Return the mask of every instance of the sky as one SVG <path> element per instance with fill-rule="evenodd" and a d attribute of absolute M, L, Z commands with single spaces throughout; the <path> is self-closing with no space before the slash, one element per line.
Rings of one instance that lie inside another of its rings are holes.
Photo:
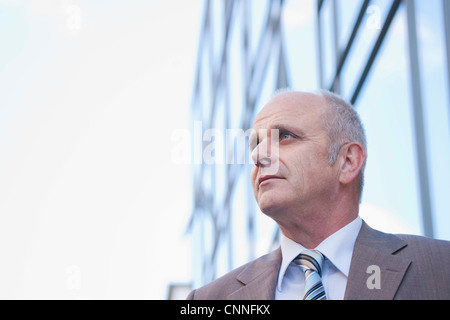
<path fill-rule="evenodd" d="M 203 0 L 96 0 L 0 0 L 0 258 L 0 299 L 166 299 L 168 283 L 190 283 L 192 276 L 191 238 L 186 233 L 186 225 L 192 210 L 191 169 L 189 163 L 174 161 L 173 132 L 187 132 L 191 126 L 190 110 Z M 417 193 L 409 97 L 405 34 L 405 14 L 401 12 L 386 40 L 374 67 L 357 107 L 365 124 L 369 143 L 369 155 L 363 204 L 366 220 L 372 225 L 387 231 L 421 232 Z M 421 54 L 425 109 L 437 236 L 449 239 L 448 190 L 450 153 L 447 99 L 441 19 L 437 17 L 440 1 L 418 1 L 418 33 L 423 46 Z M 288 41 L 286 47 L 293 87 L 304 91 L 317 88 L 313 1 L 288 0 L 283 15 L 286 38 L 302 41 Z M 348 95 L 377 33 L 369 27 L 362 29 L 349 59 L 350 65 L 344 74 L 343 94 Z M 346 37 L 345 22 L 353 20 L 356 0 L 349 0 L 342 12 L 342 42 Z M 266 6 L 255 6 L 253 47 L 256 48 L 257 34 Z M 372 1 L 383 18 L 390 1 Z M 271 95 L 267 86 L 264 95 Z"/>
<path fill-rule="evenodd" d="M 167 283 L 190 281 L 190 263 L 180 270 L 178 260 L 190 260 L 189 242 L 184 233 L 191 206 L 189 166 L 174 164 L 171 160 L 170 136 L 173 128 L 189 128 L 189 111 L 198 36 L 202 11 L 202 1 L 56 1 L 52 0 L 14 1 L 1 0 L 0 5 L 0 148 L 0 254 L 0 298 L 42 298 L 79 299 L 116 298 L 165 299 Z"/>

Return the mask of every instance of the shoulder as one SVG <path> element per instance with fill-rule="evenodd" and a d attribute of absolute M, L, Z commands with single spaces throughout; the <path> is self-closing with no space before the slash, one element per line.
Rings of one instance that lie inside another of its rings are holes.
<path fill-rule="evenodd" d="M 227 299 L 229 295 L 238 290 L 267 270 L 267 267 L 271 265 L 277 265 L 281 259 L 281 253 L 280 249 L 278 249 L 257 259 L 249 262 L 235 269 L 204 286 L 192 291 L 187 298 L 189 300 L 222 300 Z"/>
<path fill-rule="evenodd" d="M 363 224 L 358 237 L 359 242 L 365 245 L 374 246 L 380 248 L 380 249 L 385 248 L 395 254 L 406 251 L 419 255 L 434 253 L 450 253 L 450 241 L 434 239 L 423 236 L 408 234 L 398 234 L 386 233 L 372 228 L 363 221 Z"/>
<path fill-rule="evenodd" d="M 387 258 L 395 256 L 411 263 L 410 270 L 415 270 L 420 272 L 427 270 L 446 275 L 450 274 L 450 241 L 434 239 L 422 236 L 406 234 L 395 234 L 385 233 L 371 228 L 364 222 L 355 245 L 354 253 L 358 254 L 354 257 L 360 261 L 364 261 L 372 257 L 379 257 L 383 256 Z"/>
<path fill-rule="evenodd" d="M 417 298 L 424 299 L 450 299 L 450 241 L 438 240 L 420 236 L 400 234 L 396 236 L 406 242 L 407 246 L 395 255 L 412 260 L 404 279 L 405 287 L 407 282 L 409 290 L 404 290 L 398 293 L 398 298 L 405 297 L 410 297 L 414 291 Z M 421 293 L 420 297 L 417 292 Z"/>
<path fill-rule="evenodd" d="M 221 300 L 226 299 L 229 294 L 239 289 L 242 285 L 237 279 L 237 277 L 245 268 L 254 262 L 250 262 L 238 268 L 237 268 L 213 281 L 199 288 L 194 290 L 188 295 L 187 300 Z"/>
<path fill-rule="evenodd" d="M 412 244 L 417 245 L 421 244 L 430 245 L 436 245 L 440 247 L 444 247 L 445 248 L 450 247 L 450 241 L 445 240 L 435 239 L 423 236 L 416 235 L 410 234 L 396 234 L 394 235 L 405 241 Z"/>
<path fill-rule="evenodd" d="M 435 258 L 439 260 L 443 259 L 448 261 L 450 264 L 450 241 L 434 239 L 422 236 L 405 234 L 396 234 L 395 236 L 403 241 L 408 245 L 402 251 L 409 252 L 407 253 L 412 254 L 418 258 L 425 258 L 430 257 L 430 255 L 436 256 Z"/>
<path fill-rule="evenodd" d="M 393 250 L 392 254 L 398 257 L 411 261 L 409 268 L 410 273 L 421 275 L 428 274 L 428 279 L 434 278 L 439 279 L 439 282 L 446 283 L 450 286 L 450 241 L 434 239 L 423 236 L 408 234 L 384 234 L 384 238 L 392 240 L 394 244 L 396 240 L 400 245 L 397 244 L 397 250 Z"/>
<path fill-rule="evenodd" d="M 379 266 L 382 274 L 382 286 L 387 289 L 379 294 L 386 299 L 448 299 L 450 295 L 450 241 L 438 240 L 416 235 L 385 233 L 371 228 L 364 223 L 361 229 L 356 242 L 350 271 L 353 275 L 353 288 L 355 297 L 365 292 L 364 281 L 367 277 L 364 271 L 366 266 L 373 265 Z M 371 297 L 377 292 L 369 292 Z M 349 274 L 349 282 L 351 277 Z"/>

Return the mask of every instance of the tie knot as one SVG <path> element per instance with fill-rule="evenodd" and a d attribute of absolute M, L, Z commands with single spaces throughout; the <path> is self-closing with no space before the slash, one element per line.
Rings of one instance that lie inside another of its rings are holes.
<path fill-rule="evenodd" d="M 316 271 L 321 277 L 322 273 L 322 266 L 325 259 L 324 255 L 320 252 L 316 250 L 305 250 L 300 253 L 293 261 L 302 268 L 306 273 L 307 270 Z"/>

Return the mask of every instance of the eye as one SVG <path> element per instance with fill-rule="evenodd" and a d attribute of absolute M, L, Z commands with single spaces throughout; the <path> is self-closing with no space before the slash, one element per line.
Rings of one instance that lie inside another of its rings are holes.
<path fill-rule="evenodd" d="M 293 135 L 287 132 L 283 132 L 285 133 L 281 133 L 280 136 L 280 141 L 288 139 L 293 138 Z"/>

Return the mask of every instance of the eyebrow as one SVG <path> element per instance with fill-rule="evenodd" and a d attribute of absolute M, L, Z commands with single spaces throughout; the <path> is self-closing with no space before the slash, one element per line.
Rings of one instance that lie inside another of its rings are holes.
<path fill-rule="evenodd" d="M 251 135 L 250 134 L 250 139 L 254 139 L 255 134 L 258 138 L 258 132 L 261 130 L 266 130 L 269 132 L 272 130 L 279 130 L 279 132 L 285 132 L 287 131 L 292 133 L 301 137 L 306 136 L 306 133 L 301 128 L 289 125 L 283 124 L 274 124 L 273 126 L 269 128 L 253 129 L 253 131 Z"/>
<path fill-rule="evenodd" d="M 270 130 L 274 129 L 278 129 L 281 132 L 285 132 L 287 131 L 293 133 L 298 136 L 302 137 L 306 135 L 304 131 L 300 128 L 288 125 L 282 124 L 275 124 Z"/>
<path fill-rule="evenodd" d="M 277 130 L 280 132 L 289 132 L 299 137 L 305 137 L 306 135 L 304 131 L 300 128 L 291 126 L 290 125 L 280 124 L 276 124 L 272 126 L 272 127 L 268 129 L 264 128 L 258 129 L 254 129 L 249 137 L 249 145 L 250 147 L 255 144 L 257 143 L 259 136 L 258 132 L 261 130 L 266 130 L 269 132 L 272 130 Z"/>

